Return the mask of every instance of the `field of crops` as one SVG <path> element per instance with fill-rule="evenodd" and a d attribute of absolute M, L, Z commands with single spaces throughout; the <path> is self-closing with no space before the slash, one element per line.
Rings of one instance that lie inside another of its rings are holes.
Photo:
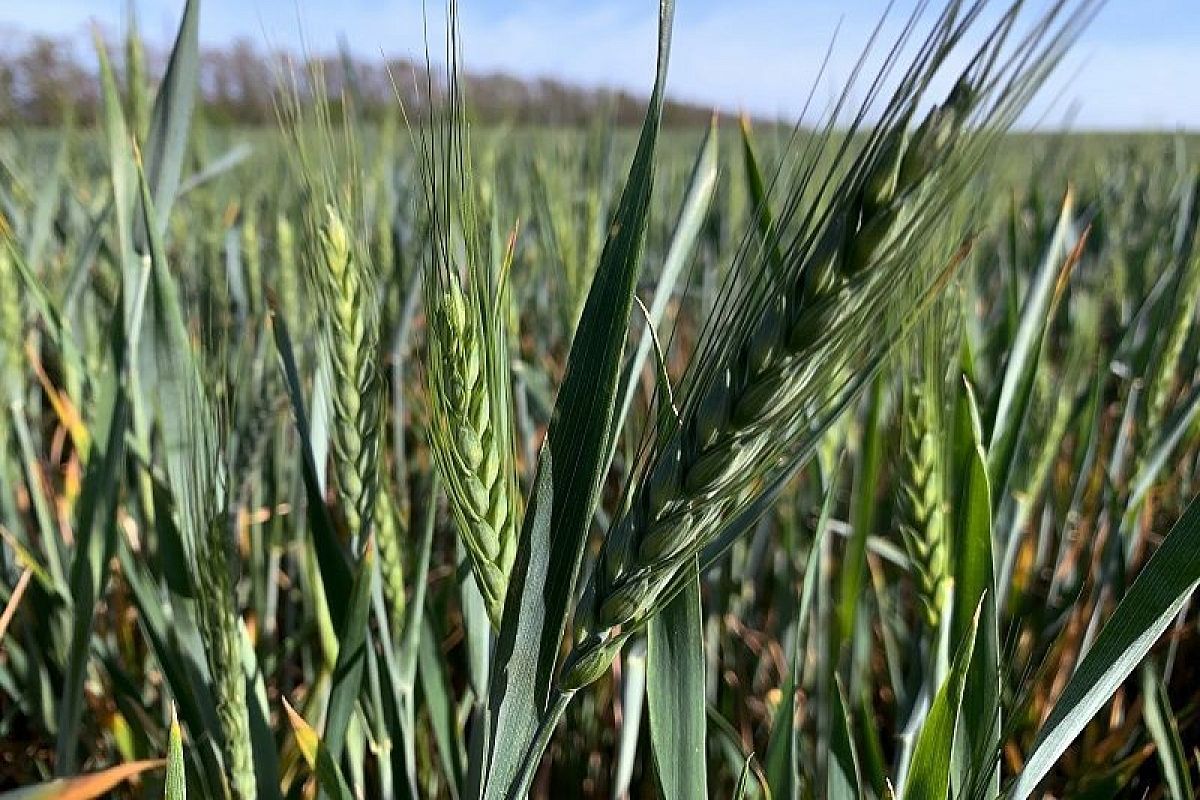
<path fill-rule="evenodd" d="M 136 38 L 119 55 L 99 46 L 100 117 L 95 128 L 0 129 L 0 798 L 561 798 L 1194 798 L 1200 776 L 1200 615 L 1190 600 L 1200 575 L 1200 257 L 1200 140 L 1174 134 L 1103 135 L 1006 132 L 1097 6 L 1085 0 L 1008 13 L 970 1 L 929 9 L 903 29 L 904 45 L 868 43 L 876 62 L 816 124 L 796 128 L 717 117 L 707 130 L 661 126 L 672 4 L 661 3 L 658 74 L 640 132 L 598 118 L 584 130 L 471 125 L 453 26 L 428 93 L 439 106 L 356 123 L 352 93 L 320 103 L 321 75 L 281 73 L 277 127 L 249 130 L 210 124 L 195 100 L 199 0 L 189 0 L 162 81 L 147 80 Z"/>

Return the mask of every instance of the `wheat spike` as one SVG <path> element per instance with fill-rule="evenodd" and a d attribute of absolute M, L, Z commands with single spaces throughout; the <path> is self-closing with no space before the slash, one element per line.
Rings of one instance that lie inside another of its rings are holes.
<path fill-rule="evenodd" d="M 302 101 L 298 78 L 292 73 L 290 92 L 285 92 L 278 112 L 293 141 L 289 153 L 304 181 L 307 196 L 305 240 L 303 249 L 306 292 L 317 315 L 319 366 L 327 385 L 332 424 L 330 434 L 332 469 L 339 513 L 354 551 L 361 551 L 372 527 L 379 463 L 379 445 L 385 389 L 379 370 L 379 311 L 377 279 L 370 250 L 369 221 L 364 202 L 365 177 L 360 165 L 360 150 L 353 123 L 335 126 L 321 64 L 312 64 L 307 75 L 312 102 Z M 289 229 L 277 227 L 280 251 L 285 253 L 291 238 Z M 281 257 L 281 269 L 287 270 L 290 256 Z"/>
<path fill-rule="evenodd" d="M 200 591 L 200 620 L 207 661 L 216 688 L 217 714 L 225 741 L 225 753 L 234 796 L 238 800 L 253 800 L 257 795 L 251 744 L 245 680 L 241 656 L 242 640 L 239 619 L 234 601 L 236 589 L 231 578 L 225 517 L 219 516 L 208 525 L 208 533 L 197 545 L 197 574 Z"/>
<path fill-rule="evenodd" d="M 338 209 L 326 204 L 323 218 L 317 227 L 316 257 L 309 272 L 320 315 L 322 356 L 329 379 L 333 422 L 331 438 L 334 470 L 342 514 L 352 540 L 364 541 L 371 519 L 378 465 L 377 449 L 381 408 L 380 380 L 376 369 L 375 354 L 378 337 L 373 277 L 362 252 Z"/>
<path fill-rule="evenodd" d="M 928 312 L 914 336 L 902 377 L 903 383 L 901 402 L 901 456 L 898 466 L 896 501 L 899 530 L 904 543 L 926 623 L 932 632 L 938 629 L 950 579 L 947 523 L 946 476 L 945 378 L 944 365 L 952 359 L 954 338 L 948 326 L 948 303 L 941 302 Z"/>
<path fill-rule="evenodd" d="M 1173 252 L 1178 272 L 1175 284 L 1165 338 L 1157 352 L 1152 377 L 1147 388 L 1145 430 L 1158 432 L 1169 409 L 1169 403 L 1178 382 L 1178 368 L 1181 356 L 1195 317 L 1197 293 L 1200 289 L 1200 252 L 1194 245 L 1196 219 L 1200 217 L 1195 208 L 1200 201 L 1200 173 L 1194 177 L 1181 212 L 1182 221 L 1193 226 L 1190 231 L 1186 225 L 1177 232 Z"/>
<path fill-rule="evenodd" d="M 861 183 L 843 217 L 830 221 L 791 291 L 770 297 L 753 327 L 735 343 L 696 401 L 687 407 L 680 427 L 646 468 L 628 511 L 605 543 L 596 577 L 599 587 L 586 641 L 573 657 L 577 659 L 604 640 L 603 631 L 641 622 L 650 614 L 679 571 L 754 493 L 764 468 L 778 457 L 775 447 L 800 422 L 796 410 L 826 402 L 826 390 L 837 383 L 836 373 L 821 363 L 831 340 L 854 334 L 846 328 L 855 322 L 848 296 L 871 274 L 878 253 L 884 249 L 895 225 L 938 156 L 897 156 L 903 130 L 891 132 L 880 157 Z M 968 107 L 947 114 L 937 107 L 913 137 L 909 149 L 929 148 L 951 140 L 954 132 L 942 133 L 935 123 L 952 128 Z M 562 681 L 566 689 L 589 682 L 596 674 L 567 666 Z M 969 93 L 957 89 L 947 107 L 966 102 Z"/>
<path fill-rule="evenodd" d="M 374 532 L 379 555 L 383 591 L 394 630 L 398 631 L 404 620 L 406 604 L 406 590 L 404 576 L 403 541 L 407 534 L 406 519 L 402 508 L 398 508 L 386 486 L 381 485 L 376 501 L 374 516 Z"/>
<path fill-rule="evenodd" d="M 234 517 L 230 512 L 229 469 L 223 444 L 228 439 L 220 416 L 214 413 L 197 372 L 183 397 L 183 407 L 177 410 L 180 428 L 171 437 L 183 436 L 176 442 L 187 446 L 168 459 L 167 468 L 186 552 L 195 580 L 197 617 L 215 697 L 225 760 L 234 800 L 253 800 L 257 795 L 244 670 L 242 660 L 242 631 L 237 603 L 236 552 L 233 541 Z"/>
<path fill-rule="evenodd" d="M 939 22 L 902 87 L 848 170 L 830 171 L 812 198 L 808 180 L 817 170 L 815 157 L 790 194 L 780 228 L 797 224 L 781 270 L 773 270 L 762 252 L 751 252 L 741 282 L 728 289 L 694 359 L 678 426 L 672 434 L 651 437 L 666 444 L 649 447 L 632 481 L 626 510 L 614 523 L 604 544 L 587 595 L 576 611 L 576 644 L 558 676 L 561 689 L 574 690 L 600 677 L 615 652 L 613 641 L 643 624 L 680 585 L 681 576 L 697 555 L 726 547 L 746 514 L 754 516 L 808 454 L 894 345 L 914 324 L 951 272 L 932 266 L 928 244 L 998 129 L 1010 123 L 1080 20 L 1070 15 L 1058 29 L 1053 11 L 1036 26 L 1047 39 L 1027 38 L 1009 62 L 1002 58 L 1003 36 L 991 36 L 941 104 L 933 107 L 910 134 L 906 131 L 918 97 L 964 24 L 951 10 Z M 844 139 L 833 160 L 844 156 L 850 140 Z"/>
<path fill-rule="evenodd" d="M 18 369 L 22 359 L 21 346 L 23 331 L 22 292 L 19 287 L 19 280 L 7 240 L 0 238 L 0 309 L 0 377 L 6 380 L 8 375 Z"/>
<path fill-rule="evenodd" d="M 428 212 L 434 232 L 424 285 L 428 343 L 427 376 L 432 408 L 430 442 L 459 534 L 464 542 L 491 621 L 498 628 L 515 554 L 521 504 L 518 490 L 505 316 L 510 306 L 506 278 L 513 248 L 499 258 L 487 255 L 480 243 L 481 224 L 476 211 L 478 189 L 471 178 L 471 154 L 457 69 L 457 43 L 453 33 L 448 41 L 449 87 L 448 109 L 425 140 L 422 162 Z M 498 225 L 494 210 L 487 224 Z"/>
<path fill-rule="evenodd" d="M 486 332 L 498 324 L 488 309 L 492 303 L 472 283 L 470 300 L 454 275 L 446 275 L 441 282 L 428 281 L 434 291 L 426 299 L 430 328 L 428 376 L 433 406 L 431 446 L 445 485 L 456 526 L 467 547 L 491 620 L 498 625 L 515 552 L 519 504 L 509 405 L 508 365 L 502 340 Z"/>

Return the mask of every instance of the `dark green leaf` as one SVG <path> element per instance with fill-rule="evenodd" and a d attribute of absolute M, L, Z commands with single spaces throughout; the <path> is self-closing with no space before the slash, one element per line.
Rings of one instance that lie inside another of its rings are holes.
<path fill-rule="evenodd" d="M 641 258 L 653 184 L 655 149 L 660 126 L 674 2 L 665 0 L 660 5 L 659 51 L 655 85 L 629 176 L 582 313 L 535 476 L 534 496 L 526 511 L 500 629 L 491 690 L 492 740 L 486 796 L 494 799 L 507 796 L 526 760 L 534 756 L 528 752 L 550 706 L 554 669 L 569 614 L 589 528 L 608 465 L 607 456 L 616 433 L 613 424 L 622 355 Z"/>

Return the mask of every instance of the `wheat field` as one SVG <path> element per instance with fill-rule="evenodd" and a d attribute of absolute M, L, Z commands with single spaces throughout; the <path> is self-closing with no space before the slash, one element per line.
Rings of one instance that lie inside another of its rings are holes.
<path fill-rule="evenodd" d="M 1028 133 L 1011 131 L 1100 6 L 1097 1 L 922 3 L 896 34 L 860 43 L 865 63 L 825 110 L 796 123 L 715 115 L 707 125 L 670 117 L 672 0 L 658 2 L 658 56 L 635 127 L 600 107 L 579 127 L 480 122 L 465 68 L 472 56 L 451 0 L 421 76 L 423 105 L 401 89 L 386 114 L 359 112 L 352 75 L 332 90 L 321 68 L 281 63 L 270 77 L 275 121 L 248 130 L 212 118 L 198 96 L 200 0 L 188 0 L 162 74 L 150 75 L 136 28 L 119 48 L 96 38 L 96 120 L 0 130 L 0 800 L 47 798 L 454 798 L 897 798 L 913 800 L 1129 797 L 1191 799 L 1200 772 L 1200 617 L 1191 601 L 1200 576 L 1200 247 L 1200 140 L 1181 134 Z"/>

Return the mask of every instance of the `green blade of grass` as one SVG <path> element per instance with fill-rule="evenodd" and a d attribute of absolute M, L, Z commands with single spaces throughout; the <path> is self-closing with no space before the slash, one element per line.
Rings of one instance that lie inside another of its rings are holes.
<path fill-rule="evenodd" d="M 695 250 L 705 217 L 712 202 L 716 187 L 719 163 L 719 140 L 717 122 L 714 117 L 706 133 L 692 170 L 683 202 L 647 316 L 647 327 L 625 369 L 622 380 L 621 402 L 613 421 L 620 427 L 628 415 L 645 362 L 650 354 L 653 341 L 652 330 L 660 327 L 678 279 Z M 612 460 L 617 440 L 613 437 L 608 460 Z"/>
<path fill-rule="evenodd" d="M 175 709 L 193 732 L 217 730 L 219 725 L 215 716 L 215 702 L 207 680 L 207 667 L 202 657 L 192 658 L 193 654 L 182 640 L 184 636 L 178 619 L 169 619 L 144 564 L 136 559 L 125 537 L 118 537 L 117 555 L 124 580 L 129 584 L 133 605 L 137 608 L 139 625 L 149 644 L 176 705 Z M 215 775 L 220 774 L 213 737 L 205 736 L 198 743 L 193 739 L 192 754 L 198 750 L 206 769 Z M 189 672 L 200 679 L 191 681 Z M 188 626 L 193 634 L 194 626 Z"/>
<path fill-rule="evenodd" d="M 615 761 L 612 798 L 620 798 L 628 796 L 637 760 L 639 742 L 641 738 L 643 710 L 646 696 L 647 666 L 646 639 L 637 639 L 626 650 L 621 666 L 621 711 L 622 717 Z"/>
<path fill-rule="evenodd" d="M 693 566 L 692 575 L 685 586 L 658 615 L 652 617 L 647 629 L 647 697 L 650 720 L 650 739 L 660 785 L 665 800 L 703 800 L 708 796 L 705 750 L 706 729 L 703 624 L 698 570 Z"/>
<path fill-rule="evenodd" d="M 102 426 L 92 434 L 83 494 L 77 510 L 76 547 L 70 575 L 73 621 L 58 721 L 57 768 L 59 776 L 75 772 L 83 707 L 83 689 L 90 646 L 92 616 L 105 588 L 107 574 L 104 569 L 115 545 L 115 516 L 125 454 L 126 430 L 134 414 L 128 387 L 134 376 L 130 366 L 141 326 L 149 269 L 136 267 L 131 257 L 124 265 L 120 308 L 115 312 L 109 327 L 109 351 L 112 361 L 102 386 Z M 112 182 L 115 194 L 132 200 L 132 160 L 124 137 L 125 127 L 111 69 L 101 47 L 101 69 Z"/>
<path fill-rule="evenodd" d="M 145 150 L 146 171 L 156 212 L 154 216 L 157 236 L 166 234 L 167 221 L 179 190 L 182 170 L 187 148 L 187 140 L 199 78 L 199 30 L 200 0 L 187 0 L 164 76 L 154 102 Z M 138 229 L 138 249 L 146 244 L 145 228 Z"/>
<path fill-rule="evenodd" d="M 950 792 L 953 742 L 960 722 L 965 683 L 974 648 L 980 610 L 977 608 L 973 623 L 959 647 L 949 672 L 934 699 L 918 735 L 907 779 L 903 791 L 903 800 L 946 800 Z"/>
<path fill-rule="evenodd" d="M 1177 409 L 1172 416 L 1164 421 L 1152 446 L 1148 448 L 1146 456 L 1131 480 L 1131 487 L 1122 524 L 1123 531 L 1129 530 L 1151 488 L 1169 462 L 1169 458 L 1187 434 L 1194 430 L 1194 423 L 1200 411 L 1200 385 L 1191 391 L 1185 398 L 1181 398 Z"/>
<path fill-rule="evenodd" d="M 829 761 L 825 797 L 831 800 L 855 800 L 862 796 L 859 778 L 858 758 L 851 731 L 852 727 L 842 685 L 840 678 L 835 675 L 835 689 L 830 695 L 831 705 L 831 728 Z"/>
<path fill-rule="evenodd" d="M 71 132 L 69 127 L 59 133 L 61 138 L 54 164 L 48 176 L 43 180 L 43 184 L 37 196 L 28 234 L 25 239 L 25 259 L 35 270 L 39 268 L 46 246 L 49 241 L 53 219 L 61 198 L 60 192 L 67 165 L 68 146 L 71 139 Z"/>
<path fill-rule="evenodd" d="M 1053 235 L 1027 294 L 1021 311 L 1019 324 L 1011 346 L 992 420 L 992 429 L 987 449 L 994 507 L 998 507 L 1007 492 L 1034 387 L 1044 339 L 1053 309 L 1056 288 L 1061 274 L 1070 267 L 1070 261 L 1064 262 L 1072 243 L 1074 205 L 1072 195 L 1068 193 L 1063 203 Z"/>
<path fill-rule="evenodd" d="M 1166 693 L 1166 689 L 1154 665 L 1148 661 L 1142 669 L 1143 716 L 1156 750 L 1171 797 L 1177 800 L 1196 797 L 1193 790 L 1187 757 L 1180 735 L 1177 722 Z"/>
<path fill-rule="evenodd" d="M 1095 715 L 1142 660 L 1186 602 L 1200 581 L 1200 501 L 1194 500 L 1142 569 L 1064 688 L 1043 725 L 1009 796 L 1015 800 L 1025 800 L 1088 722 Z"/>
<path fill-rule="evenodd" d="M 365 652 L 372 583 L 376 573 L 374 540 L 368 540 L 346 606 L 346 611 L 342 625 L 338 630 L 338 652 L 333 674 L 325 723 L 324 746 L 335 762 L 341 757 L 350 720 L 361 689 L 363 675 L 366 665 Z"/>
<path fill-rule="evenodd" d="M 750 755 L 745 759 L 732 795 L 735 800 L 745 800 L 749 795 L 753 773 L 752 769 L 753 755 Z"/>
<path fill-rule="evenodd" d="M 754 224 L 762 246 L 765 250 L 773 273 L 780 276 L 784 269 L 784 260 L 779 248 L 779 243 L 769 199 L 769 193 L 760 169 L 753 142 L 749 119 L 742 115 L 739 126 L 741 137 L 744 170 L 749 198 L 753 212 Z"/>
<path fill-rule="evenodd" d="M 837 609 L 837 642 L 833 652 L 840 652 L 841 645 L 849 640 L 855 630 L 868 538 L 874 528 L 880 471 L 883 460 L 883 421 L 885 390 L 885 380 L 881 373 L 872 383 L 866 410 L 866 418 L 862 434 L 860 455 L 855 461 L 851 535 L 846 547 L 840 572 L 840 599 Z"/>
<path fill-rule="evenodd" d="M 85 374 L 80 347 L 62 313 L 52 300 L 45 287 L 30 267 L 19 254 L 14 244 L 5 237 L 0 236 L 0 247 L 6 248 L 19 277 L 22 296 L 32 305 L 43 325 L 43 329 L 51 342 L 58 349 L 68 368 L 75 375 Z M 5 376 L 7 384 L 10 376 Z"/>
<path fill-rule="evenodd" d="M 323 793 L 333 800 L 354 800 L 355 796 L 351 791 L 336 759 L 332 757 L 326 744 L 300 714 L 284 698 L 284 706 L 301 754 L 308 766 L 313 772 Z"/>
<path fill-rule="evenodd" d="M 613 423 L 621 360 L 641 258 L 653 185 L 655 153 L 662 112 L 673 9 L 672 0 L 662 0 L 656 80 L 634 160 L 582 314 L 535 475 L 534 490 L 525 514 L 499 634 L 491 689 L 492 739 L 485 793 L 489 800 L 524 794 L 518 780 L 523 770 L 531 779 L 538 739 L 545 736 L 551 710 L 566 704 L 550 697 L 555 667 L 600 486 L 609 466 L 606 458 L 616 434 Z"/>
<path fill-rule="evenodd" d="M 455 717 L 456 707 L 444 664 L 438 657 L 439 639 L 427 614 L 424 623 L 424 631 L 419 644 L 419 678 L 426 711 L 437 744 L 438 756 L 449 785 L 451 797 L 458 798 L 464 796 L 462 791 L 465 769 L 462 759 L 457 721 Z"/>
<path fill-rule="evenodd" d="M 803 682 L 803 669 L 810 616 L 817 589 L 820 557 L 831 519 L 835 501 L 838 469 L 829 470 L 828 482 L 799 590 L 796 631 L 790 672 L 783 688 L 783 700 L 775 717 L 765 763 L 767 782 L 772 796 L 788 798 L 797 796 L 801 786 L 799 751 L 800 747 L 800 732 L 796 726 L 795 693 Z"/>
<path fill-rule="evenodd" d="M 282 314 L 274 314 L 271 319 L 276 346 L 300 442 L 301 471 L 307 499 L 306 510 L 310 530 L 317 553 L 321 577 L 329 601 L 329 613 L 335 630 L 342 628 L 346 614 L 346 600 L 350 595 L 353 578 L 346 552 L 339 542 L 324 497 L 321 479 L 312 447 L 307 413 L 305 408 L 303 390 L 289 333 Z"/>
<path fill-rule="evenodd" d="M 186 783 L 184 763 L 184 753 L 180 725 L 172 709 L 172 719 L 170 728 L 167 761 L 167 771 L 164 794 L 164 800 L 186 800 Z"/>
<path fill-rule="evenodd" d="M 107 426 L 107 441 L 99 445 L 94 438 L 75 529 L 76 547 L 70 577 L 72 605 L 72 634 L 59 717 L 57 753 L 59 775 L 75 772 L 84 702 L 83 691 L 90 648 L 92 622 L 97 604 L 104 593 L 107 582 L 106 566 L 115 546 L 118 488 L 121 482 L 130 405 L 124 391 L 117 387 Z"/>
<path fill-rule="evenodd" d="M 981 608 L 973 653 L 966 678 L 959 741 L 956 745 L 954 775 L 956 789 L 964 781 L 987 786 L 990 796 L 998 795 L 1000 775 L 998 760 L 1001 731 L 1000 704 L 1000 656 L 992 546 L 991 493 L 978 410 L 970 385 L 964 381 L 959 402 L 960 416 L 966 418 L 954 432 L 958 490 L 954 512 L 953 567 L 954 583 L 953 612 L 951 618 L 950 647 L 956 651 L 972 634 L 974 610 Z"/>

